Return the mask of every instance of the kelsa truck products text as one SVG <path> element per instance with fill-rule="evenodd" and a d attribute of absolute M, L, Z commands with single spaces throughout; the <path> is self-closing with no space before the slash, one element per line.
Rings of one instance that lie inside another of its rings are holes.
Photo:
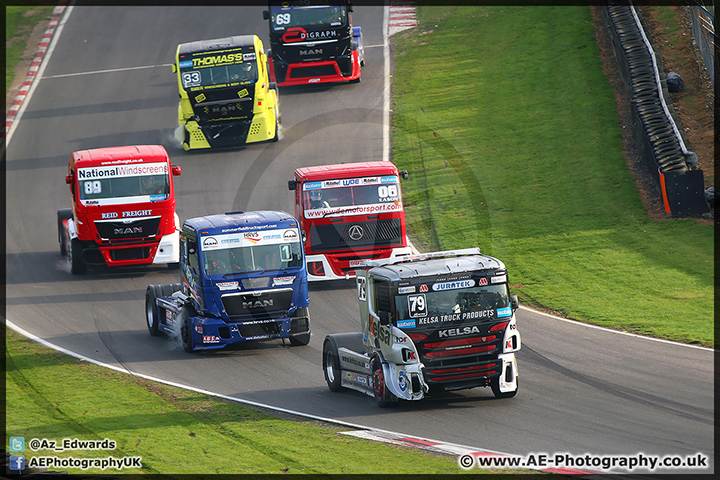
<path fill-rule="evenodd" d="M 175 137 L 185 150 L 241 146 L 247 143 L 278 140 L 279 112 L 277 86 L 269 80 L 266 55 L 261 40 L 255 35 L 242 35 L 224 38 L 191 42 L 178 45 L 175 62 L 172 67 L 177 76 L 180 100 L 178 108 L 179 125 L 175 132 Z"/>
<path fill-rule="evenodd" d="M 329 165 L 299 168 L 295 171 L 294 180 L 289 181 L 288 188 L 295 193 L 295 214 L 301 223 L 308 266 L 308 276 L 311 281 L 330 280 L 354 277 L 356 268 L 362 260 L 393 258 L 412 253 L 407 243 L 400 177 L 407 178 L 407 171 L 400 172 L 391 162 L 377 161 Z"/>
<path fill-rule="evenodd" d="M 58 235 L 61 255 L 67 256 L 70 270 L 74 274 L 84 274 L 88 265 L 109 265 L 167 264 L 177 267 L 179 260 L 179 220 L 175 210 L 175 202 L 173 176 L 181 174 L 181 167 L 172 165 L 165 149 L 159 144 L 102 148 L 75 152 L 71 155 L 65 180 L 70 187 L 73 208 L 62 209 L 57 211 Z"/>
<path fill-rule="evenodd" d="M 359 82 L 361 77 L 361 67 L 364 63 L 364 52 L 361 27 L 352 27 L 352 5 L 345 0 L 306 1 L 269 1 L 269 10 L 263 12 L 263 19 L 269 20 L 270 54 L 270 70 L 271 80 L 282 86 L 303 85 L 333 82 Z"/>
<path fill-rule="evenodd" d="M 177 284 L 149 285 L 146 290 L 146 321 L 151 335 L 155 336 L 164 333 L 174 334 L 180 338 L 185 351 L 216 349 L 238 342 L 280 339 L 288 339 L 291 345 L 307 345 L 310 339 L 309 301 L 304 257 L 297 220 L 283 211 L 254 211 L 250 212 L 231 212 L 187 220 L 182 227 L 180 245 L 181 282 Z"/>
<path fill-rule="evenodd" d="M 380 406 L 393 405 L 399 400 L 420 400 L 429 393 L 489 386 L 496 398 L 514 397 L 518 388 L 518 370 L 515 354 L 521 347 L 520 335 L 516 327 L 515 312 L 518 307 L 517 296 L 509 295 L 507 271 L 503 263 L 497 259 L 483 255 L 476 248 L 414 255 L 398 259 L 365 262 L 363 270 L 358 270 L 356 281 L 360 310 L 360 332 L 328 335 L 323 344 L 323 371 L 330 391 L 339 391 L 344 388 L 357 390 L 374 397 Z"/>

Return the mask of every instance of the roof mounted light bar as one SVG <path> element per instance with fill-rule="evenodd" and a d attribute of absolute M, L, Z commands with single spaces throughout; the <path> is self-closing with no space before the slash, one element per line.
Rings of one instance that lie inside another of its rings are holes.
<path fill-rule="evenodd" d="M 370 260 L 359 261 L 358 268 L 368 268 L 417 261 L 421 261 L 433 259 L 457 257 L 460 256 L 477 255 L 481 254 L 481 253 L 478 247 L 471 248 L 414 254 L 384 259 Z"/>

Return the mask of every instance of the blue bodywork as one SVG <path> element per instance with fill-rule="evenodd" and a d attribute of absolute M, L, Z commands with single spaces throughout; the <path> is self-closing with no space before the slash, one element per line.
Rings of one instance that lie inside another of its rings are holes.
<path fill-rule="evenodd" d="M 297 220 L 288 213 L 281 211 L 254 211 L 250 212 L 233 212 L 186 220 L 181 230 L 181 291 L 170 297 L 159 297 L 156 304 L 160 307 L 159 330 L 167 332 L 177 332 L 179 326 L 189 326 L 190 350 L 218 349 L 239 342 L 290 338 L 292 344 L 306 344 L 309 339 L 308 293 L 306 268 L 301 234 Z M 185 316 L 189 317 L 189 324 L 185 323 Z"/>

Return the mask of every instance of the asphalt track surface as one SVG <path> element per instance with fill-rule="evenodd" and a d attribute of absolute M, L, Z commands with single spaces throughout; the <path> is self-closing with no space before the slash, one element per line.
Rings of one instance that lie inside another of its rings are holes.
<path fill-rule="evenodd" d="M 83 276 L 72 276 L 58 252 L 56 210 L 71 205 L 64 179 L 69 154 L 75 150 L 127 144 L 163 144 L 184 173 L 176 179 L 178 214 L 182 219 L 233 210 L 280 209 L 292 212 L 292 197 L 286 186 L 295 168 L 310 165 L 383 159 L 386 134 L 384 100 L 386 85 L 383 7 L 357 7 L 352 19 L 363 28 L 366 62 L 360 84 L 281 89 L 282 132 L 280 141 L 231 150 L 188 153 L 179 148 L 172 135 L 177 123 L 177 85 L 170 68 L 177 43 L 238 34 L 258 34 L 267 46 L 267 26 L 260 7 L 77 7 L 67 10 L 50 55 L 7 148 L 7 317 L 11 323 L 49 342 L 97 361 L 135 372 L 253 402 L 355 424 L 509 454 L 558 453 L 605 455 L 707 455 L 711 469 L 692 472 L 711 473 L 714 469 L 713 351 L 579 325 L 522 308 L 516 315 L 524 346 L 519 354 L 520 391 L 513 399 L 496 400 L 489 389 L 466 390 L 381 410 L 371 398 L 357 392 L 330 393 L 324 381 L 321 366 L 322 340 L 326 334 L 358 330 L 358 308 L 353 281 L 310 286 L 313 339 L 306 347 L 286 347 L 279 341 L 249 344 L 213 353 L 186 354 L 174 339 L 150 337 L 144 320 L 144 293 L 148 284 L 177 283 L 178 273 L 162 267 L 109 269 L 95 268 Z"/>

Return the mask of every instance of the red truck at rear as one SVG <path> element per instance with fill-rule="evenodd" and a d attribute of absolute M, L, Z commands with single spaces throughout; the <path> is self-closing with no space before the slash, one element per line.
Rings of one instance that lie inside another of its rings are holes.
<path fill-rule="evenodd" d="M 303 233 L 309 281 L 344 279 L 355 277 L 355 270 L 361 261 L 391 258 L 412 253 L 407 241 L 400 177 L 407 178 L 406 170 L 401 174 L 393 163 L 388 161 L 375 161 L 296 168 L 293 180 L 288 182 L 288 188 L 295 191 L 295 217 L 299 219 Z"/>

